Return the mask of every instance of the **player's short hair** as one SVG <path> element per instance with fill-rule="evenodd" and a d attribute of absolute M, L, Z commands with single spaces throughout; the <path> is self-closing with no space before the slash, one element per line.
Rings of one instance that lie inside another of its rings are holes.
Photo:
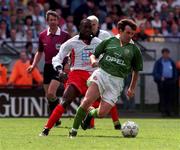
<path fill-rule="evenodd" d="M 86 18 L 92 21 L 95 20 L 96 20 L 98 24 L 99 22 L 99 20 L 96 16 L 92 15 Z"/>
<path fill-rule="evenodd" d="M 79 30 L 80 28 L 79 36 L 80 40 L 82 38 L 84 33 L 82 33 L 82 29 L 81 31 L 82 27 L 86 24 L 89 24 L 91 27 L 92 28 L 91 24 L 91 20 L 90 20 L 86 18 L 84 19 L 82 19 L 80 23 Z"/>
<path fill-rule="evenodd" d="M 47 21 L 50 15 L 51 15 L 58 18 L 59 20 L 59 16 L 56 11 L 48 10 L 46 13 L 46 19 Z"/>
<path fill-rule="evenodd" d="M 117 25 L 118 30 L 120 30 L 124 31 L 126 26 L 127 25 L 131 27 L 134 31 L 137 29 L 137 24 L 131 19 L 123 19 L 119 21 Z"/>
<path fill-rule="evenodd" d="M 80 27 L 84 25 L 84 23 L 88 22 L 91 23 L 91 20 L 86 18 L 84 19 L 82 19 L 80 23 Z"/>

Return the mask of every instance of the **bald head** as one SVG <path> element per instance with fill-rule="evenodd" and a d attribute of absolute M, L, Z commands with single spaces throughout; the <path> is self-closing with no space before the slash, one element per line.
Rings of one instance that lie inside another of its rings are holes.
<path fill-rule="evenodd" d="M 91 20 L 92 30 L 94 35 L 96 35 L 99 29 L 99 20 L 96 16 L 92 15 L 86 18 L 90 20 Z"/>
<path fill-rule="evenodd" d="M 97 21 L 95 22 L 99 23 L 99 20 L 96 16 L 92 15 L 86 18 L 92 21 Z"/>

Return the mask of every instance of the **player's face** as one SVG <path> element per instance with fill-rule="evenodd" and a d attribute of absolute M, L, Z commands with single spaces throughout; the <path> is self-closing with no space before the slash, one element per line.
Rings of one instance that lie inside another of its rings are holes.
<path fill-rule="evenodd" d="M 92 20 L 91 22 L 93 34 L 94 33 L 95 35 L 98 30 L 98 22 L 96 20 Z"/>
<path fill-rule="evenodd" d="M 89 22 L 85 22 L 81 25 L 80 29 L 80 33 L 84 36 L 82 37 L 89 38 L 92 33 L 92 28 L 90 20 Z"/>
<path fill-rule="evenodd" d="M 134 36 L 135 32 L 130 26 L 126 25 L 125 29 L 123 30 L 125 31 L 120 31 L 120 32 L 121 41 L 122 39 L 124 43 L 129 43 L 133 36 Z"/>
<path fill-rule="evenodd" d="M 50 28 L 56 28 L 58 26 L 59 22 L 58 18 L 54 16 L 50 15 L 49 14 L 47 21 L 48 24 Z"/>

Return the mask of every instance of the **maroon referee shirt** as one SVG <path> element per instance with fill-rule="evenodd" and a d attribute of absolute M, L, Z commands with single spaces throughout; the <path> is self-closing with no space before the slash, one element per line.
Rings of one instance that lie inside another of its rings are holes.
<path fill-rule="evenodd" d="M 70 35 L 67 33 L 63 31 L 59 28 L 58 29 L 55 34 L 53 34 L 49 32 L 49 28 L 45 30 L 40 33 L 39 38 L 39 44 L 38 51 L 43 52 L 44 52 L 45 56 L 45 62 L 46 64 L 50 64 L 52 63 L 52 59 L 58 52 L 61 45 L 69 39 L 70 39 Z"/>

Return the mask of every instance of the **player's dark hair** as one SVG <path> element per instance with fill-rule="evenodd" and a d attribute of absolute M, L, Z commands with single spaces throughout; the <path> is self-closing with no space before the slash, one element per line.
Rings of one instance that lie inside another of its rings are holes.
<path fill-rule="evenodd" d="M 46 12 L 46 19 L 47 21 L 50 15 L 58 18 L 59 20 L 59 16 L 56 11 L 54 11 L 50 10 Z"/>
<path fill-rule="evenodd" d="M 91 20 L 86 18 L 81 20 L 79 28 L 80 28 L 85 24 L 83 23 L 89 22 L 89 24 L 91 24 Z"/>
<path fill-rule="evenodd" d="M 127 25 L 131 27 L 134 31 L 137 29 L 137 26 L 135 22 L 131 19 L 123 19 L 119 21 L 117 25 L 118 30 L 124 31 L 126 26 Z"/>

